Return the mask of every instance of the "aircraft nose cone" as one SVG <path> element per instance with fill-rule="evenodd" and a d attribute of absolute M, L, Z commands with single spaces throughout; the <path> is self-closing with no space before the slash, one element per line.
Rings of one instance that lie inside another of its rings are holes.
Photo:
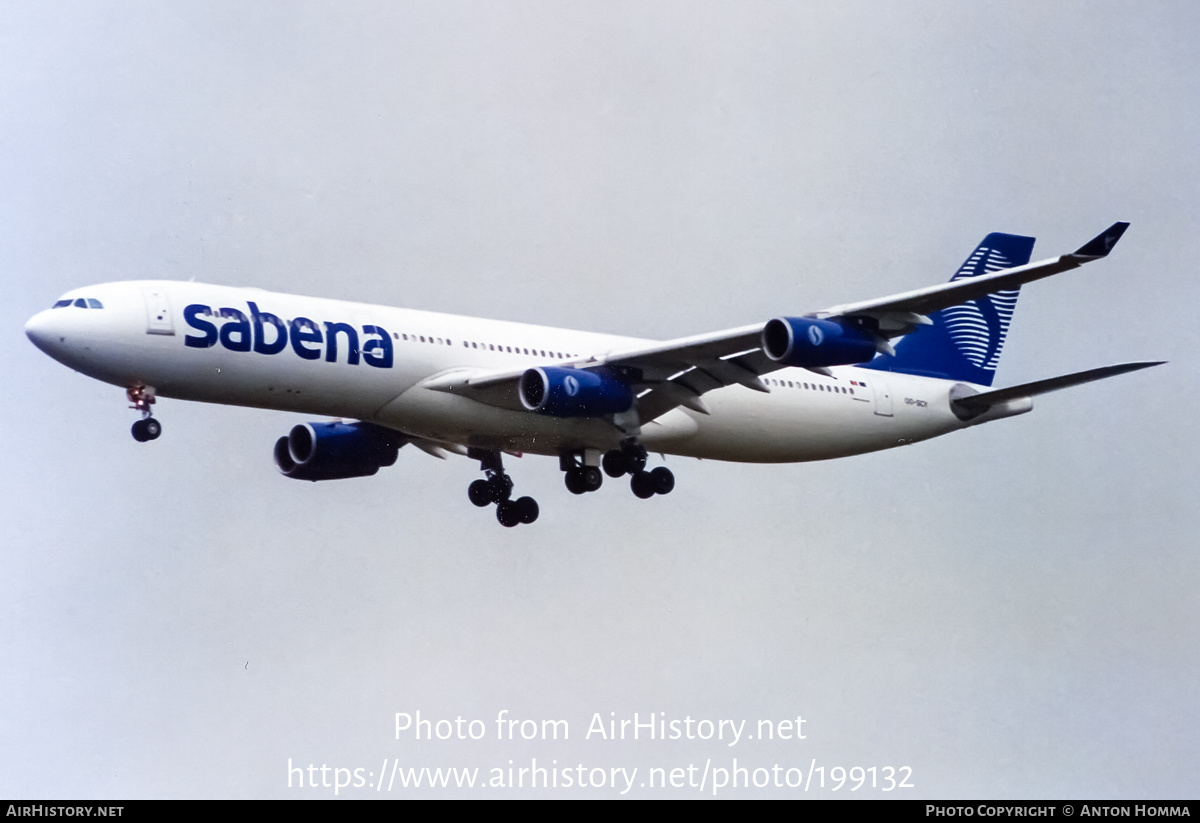
<path fill-rule="evenodd" d="M 50 353 L 56 344 L 61 344 L 60 337 L 50 310 L 45 310 L 31 317 L 25 325 L 25 333 L 32 343 L 44 352 Z"/>

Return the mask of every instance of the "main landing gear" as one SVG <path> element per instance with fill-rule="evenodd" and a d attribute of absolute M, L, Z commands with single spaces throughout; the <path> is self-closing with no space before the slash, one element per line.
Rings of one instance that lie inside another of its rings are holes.
<path fill-rule="evenodd" d="M 478 459 L 487 478 L 473 481 L 468 488 L 468 497 L 475 506 L 484 507 L 494 503 L 497 507 L 496 515 L 499 522 L 506 527 L 513 527 L 521 523 L 529 524 L 535 522 L 540 511 L 537 502 L 531 497 L 526 496 L 515 500 L 511 499 L 514 484 L 510 476 L 504 472 L 500 452 L 477 449 L 470 449 L 468 453 L 472 459 Z"/>
<path fill-rule="evenodd" d="M 133 423 L 131 431 L 133 438 L 139 442 L 155 440 L 161 435 L 162 429 L 161 423 L 156 419 L 152 417 L 150 406 L 156 402 L 153 388 L 140 385 L 127 387 L 127 397 L 131 404 L 131 407 L 141 412 L 143 418 Z"/>
<path fill-rule="evenodd" d="M 603 480 L 603 475 L 597 463 L 599 456 L 598 450 L 593 450 L 591 455 L 586 451 L 579 453 L 568 452 L 560 454 L 560 468 L 564 473 L 565 485 L 570 492 L 577 495 L 596 491 L 601 487 Z M 587 460 L 589 456 L 593 456 L 592 461 Z"/>
<path fill-rule="evenodd" d="M 631 440 L 620 448 L 603 454 L 597 448 L 560 453 L 560 463 L 567 489 L 577 495 L 597 491 L 602 485 L 605 472 L 611 477 L 631 476 L 631 488 L 636 496 L 643 499 L 671 492 L 676 484 L 671 470 L 661 466 L 649 471 L 645 469 L 647 454 L 645 448 Z M 538 503 L 531 497 L 513 498 L 513 480 L 503 469 L 501 453 L 472 447 L 468 452 L 468 457 L 479 461 L 486 478 L 473 481 L 468 488 L 468 497 L 474 505 L 482 508 L 495 503 L 497 520 L 505 527 L 512 527 L 522 523 L 532 523 L 539 517 Z"/>
<path fill-rule="evenodd" d="M 626 443 L 618 450 L 612 450 L 604 454 L 602 464 L 605 472 L 611 477 L 617 478 L 629 473 L 631 477 L 631 488 L 636 497 L 646 499 L 657 494 L 668 494 L 673 490 L 675 483 L 673 474 L 669 469 L 660 466 L 650 471 L 645 470 L 647 455 L 645 448 L 638 443 Z"/>

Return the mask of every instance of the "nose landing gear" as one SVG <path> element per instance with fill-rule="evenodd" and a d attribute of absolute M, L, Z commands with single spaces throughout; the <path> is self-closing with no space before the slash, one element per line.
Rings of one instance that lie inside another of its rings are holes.
<path fill-rule="evenodd" d="M 468 497 L 473 504 L 481 508 L 494 503 L 497 507 L 496 515 L 499 523 L 506 527 L 513 527 L 521 523 L 530 524 L 538 519 L 539 509 L 537 502 L 531 497 L 526 496 L 515 500 L 511 499 L 514 484 L 510 476 L 504 472 L 500 453 L 479 449 L 471 449 L 468 453 L 471 458 L 478 459 L 487 478 L 473 481 L 468 488 Z"/>
<path fill-rule="evenodd" d="M 161 435 L 162 429 L 161 423 L 156 419 L 152 417 L 151 407 L 156 401 L 153 387 L 138 385 L 127 387 L 127 397 L 132 407 L 142 413 L 142 418 L 132 425 L 131 432 L 134 439 L 139 442 L 145 442 L 157 439 Z"/>
<path fill-rule="evenodd" d="M 137 421 L 132 426 L 131 431 L 133 438 L 139 442 L 145 442 L 156 439 L 161 435 L 162 428 L 160 422 L 151 416 Z"/>

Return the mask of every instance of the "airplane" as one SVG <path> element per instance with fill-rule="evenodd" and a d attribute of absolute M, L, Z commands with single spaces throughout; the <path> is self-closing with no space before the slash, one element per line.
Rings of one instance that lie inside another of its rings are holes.
<path fill-rule="evenodd" d="M 570 493 L 598 491 L 604 478 L 629 476 L 632 493 L 643 499 L 672 492 L 675 476 L 665 465 L 647 469 L 649 453 L 742 462 L 775 463 L 832 459 L 905 445 L 1032 410 L 1033 396 L 1161 364 L 1151 360 L 1107 366 L 1000 389 L 990 387 L 1022 285 L 1106 257 L 1129 225 L 1120 221 L 1072 253 L 1030 264 L 1034 237 L 989 233 L 946 284 L 666 342 L 189 282 L 143 281 L 108 283 L 70 291 L 24 326 L 29 340 L 52 358 L 88 376 L 125 388 L 131 407 L 142 413 L 131 432 L 140 443 L 158 439 L 163 428 L 151 409 L 159 397 L 245 406 L 339 418 L 296 425 L 273 447 L 276 465 L 287 478 L 316 481 L 369 476 L 394 463 L 405 444 L 442 458 L 451 452 L 478 461 L 484 477 L 469 484 L 468 497 L 477 507 L 496 506 L 496 519 L 507 528 L 536 521 L 540 509 L 533 497 L 515 497 L 502 454 L 557 456 Z"/>

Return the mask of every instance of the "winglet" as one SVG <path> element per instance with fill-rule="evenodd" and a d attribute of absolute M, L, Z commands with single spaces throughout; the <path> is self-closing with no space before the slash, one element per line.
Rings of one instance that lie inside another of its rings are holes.
<path fill-rule="evenodd" d="M 1101 258 L 1106 257 L 1129 226 L 1129 222 L 1117 222 L 1073 253 L 1075 257 Z"/>

